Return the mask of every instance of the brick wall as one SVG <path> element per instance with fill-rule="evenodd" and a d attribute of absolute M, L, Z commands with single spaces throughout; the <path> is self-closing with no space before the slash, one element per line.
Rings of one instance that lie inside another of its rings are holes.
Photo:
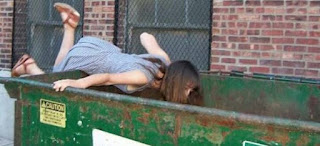
<path fill-rule="evenodd" d="M 114 38 L 114 24 L 115 4 L 115 0 L 85 0 L 84 7 L 84 18 L 83 35 L 86 36 L 94 36 L 112 42 Z"/>
<path fill-rule="evenodd" d="M 13 0 L 0 0 L 0 44 L 0 69 L 3 68 L 10 68 L 11 66 L 12 46 L 12 36 L 13 12 Z"/>
<path fill-rule="evenodd" d="M 300 76 L 316 78 L 320 78 L 320 1 L 274 0 L 221 0 L 214 0 L 213 11 L 212 33 L 213 35 L 211 65 L 211 70 L 237 70 L 252 73 L 252 72 L 293 76 Z"/>

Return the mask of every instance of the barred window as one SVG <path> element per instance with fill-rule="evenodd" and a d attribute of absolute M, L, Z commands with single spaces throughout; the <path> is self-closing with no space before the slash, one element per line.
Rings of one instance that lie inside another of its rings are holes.
<path fill-rule="evenodd" d="M 21 53 L 26 52 L 32 56 L 37 62 L 40 68 L 46 71 L 51 71 L 53 65 L 61 45 L 63 34 L 63 28 L 61 19 L 60 15 L 53 6 L 55 2 L 60 2 L 67 3 L 76 8 L 81 15 L 83 12 L 83 1 L 77 0 L 30 0 L 25 2 L 21 1 L 16 2 L 15 15 L 14 49 L 14 60 L 16 61 L 21 54 Z M 82 20 L 81 18 L 79 26 L 76 31 L 75 41 L 79 40 L 82 36 Z M 21 50 L 22 48 L 26 48 L 26 50 Z M 25 18 L 23 17 L 28 16 Z"/>
<path fill-rule="evenodd" d="M 126 52 L 139 54 L 142 53 L 146 53 L 139 40 L 139 35 L 143 32 L 148 32 L 155 35 L 160 45 L 168 54 L 172 60 L 188 60 L 197 66 L 198 69 L 203 70 L 209 70 L 210 51 L 211 17 L 211 10 L 212 0 L 126 0 L 126 8 L 125 26 L 125 31 L 124 35 L 125 40 L 124 47 Z"/>

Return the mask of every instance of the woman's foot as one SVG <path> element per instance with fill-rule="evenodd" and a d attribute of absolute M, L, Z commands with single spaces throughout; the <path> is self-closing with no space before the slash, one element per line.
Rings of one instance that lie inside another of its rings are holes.
<path fill-rule="evenodd" d="M 67 4 L 63 3 L 55 3 L 54 6 L 56 9 L 60 14 L 65 28 L 69 28 L 70 27 L 74 29 L 76 28 L 80 19 L 80 14 L 71 6 Z"/>
<path fill-rule="evenodd" d="M 18 61 L 14 67 L 13 68 L 11 74 L 12 77 L 19 77 L 21 75 L 28 74 L 30 71 L 33 65 L 35 65 L 35 63 L 34 59 L 32 59 L 29 55 L 25 54 L 18 60 Z"/>

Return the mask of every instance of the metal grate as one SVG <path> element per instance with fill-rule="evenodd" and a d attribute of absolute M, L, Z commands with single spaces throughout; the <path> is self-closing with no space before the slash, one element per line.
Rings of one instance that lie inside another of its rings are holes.
<path fill-rule="evenodd" d="M 63 32 L 63 28 L 61 19 L 60 15 L 53 6 L 55 2 L 61 2 L 66 3 L 72 6 L 77 9 L 80 14 L 83 14 L 83 1 L 77 0 L 29 0 L 28 3 L 27 33 L 27 51 L 37 62 L 40 68 L 47 72 L 51 72 L 56 57 L 59 51 L 62 40 Z M 76 31 L 75 38 L 76 43 L 82 36 L 82 17 L 80 23 Z"/>
<path fill-rule="evenodd" d="M 126 0 L 125 24 L 125 40 L 124 47 L 126 52 L 139 54 L 142 53 L 146 53 L 139 40 L 139 35 L 143 32 L 147 32 L 155 35 L 160 45 L 168 54 L 173 61 L 178 60 L 190 60 L 199 70 L 207 70 L 209 69 L 211 33 L 211 10 L 212 0 Z"/>

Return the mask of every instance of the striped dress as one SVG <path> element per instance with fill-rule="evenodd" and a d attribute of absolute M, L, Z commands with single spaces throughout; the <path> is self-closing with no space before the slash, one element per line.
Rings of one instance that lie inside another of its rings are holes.
<path fill-rule="evenodd" d="M 150 85 L 154 78 L 152 73 L 150 71 L 158 72 L 160 65 L 152 63 L 142 58 L 158 58 L 167 65 L 169 64 L 162 56 L 147 54 L 139 54 L 141 55 L 121 53 L 121 49 L 106 41 L 93 37 L 83 37 L 73 46 L 64 59 L 59 65 L 53 67 L 53 72 L 59 72 L 66 71 L 79 70 L 83 71 L 88 74 L 107 73 L 121 73 L 135 70 L 139 70 L 143 72 L 146 76 L 149 83 L 134 90 L 127 90 L 127 85 L 114 85 L 125 93 L 132 93 L 136 91 L 140 91 L 144 89 Z M 152 70 L 145 69 L 144 66 L 148 67 Z"/>

